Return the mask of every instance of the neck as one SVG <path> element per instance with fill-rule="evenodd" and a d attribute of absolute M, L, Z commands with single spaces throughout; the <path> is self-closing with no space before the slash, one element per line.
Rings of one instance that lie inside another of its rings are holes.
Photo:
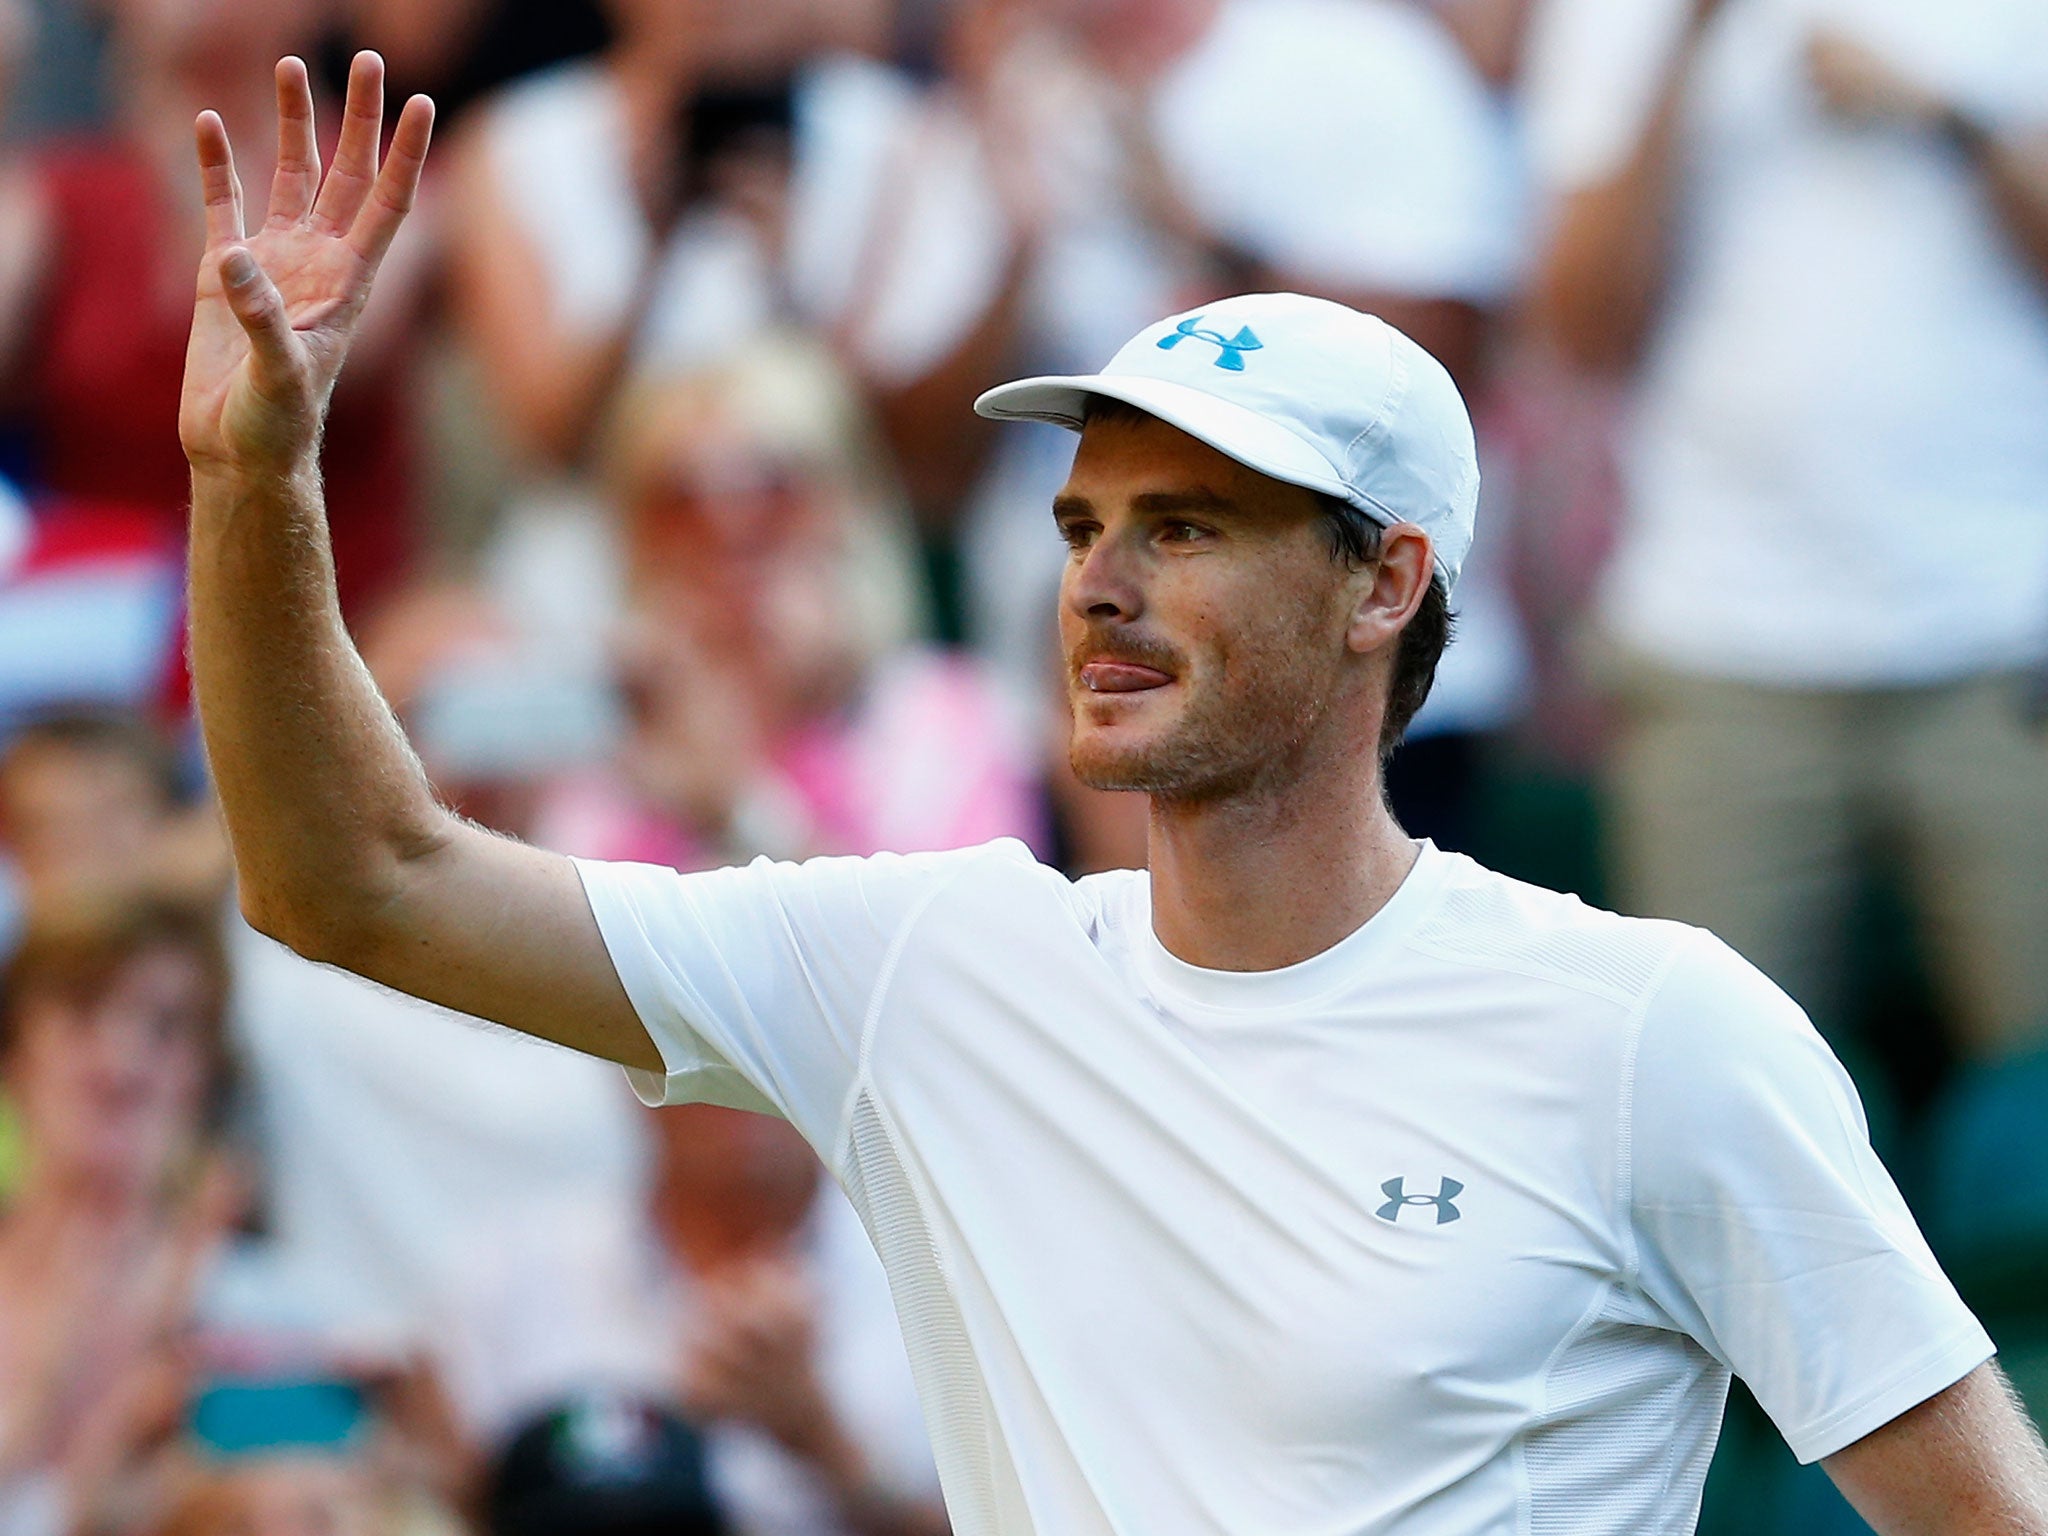
<path fill-rule="evenodd" d="M 1385 807 L 1377 760 L 1354 751 L 1348 760 L 1228 799 L 1192 802 L 1153 798 L 1148 839 L 1153 923 L 1156 936 L 1173 955 L 1195 966 L 1232 971 L 1270 970 L 1300 962 L 1326 950 L 1360 927 L 1387 903 L 1412 868 L 1420 851 Z"/>

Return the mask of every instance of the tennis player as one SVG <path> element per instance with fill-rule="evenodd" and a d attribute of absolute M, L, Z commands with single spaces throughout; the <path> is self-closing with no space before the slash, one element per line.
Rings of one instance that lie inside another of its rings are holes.
<path fill-rule="evenodd" d="M 1060 599 L 1079 775 L 1151 794 L 1150 869 L 1069 882 L 1010 841 L 946 855 L 821 860 L 698 873 L 574 862 L 477 830 L 441 808 L 347 638 L 336 606 L 316 461 L 324 405 L 379 259 L 411 203 L 429 138 L 430 104 L 407 102 L 380 171 L 381 64 L 357 58 L 334 166 L 321 178 L 303 66 L 279 65 L 281 142 L 267 220 L 246 236 L 225 131 L 211 114 L 198 123 L 208 227 L 180 425 L 193 470 L 191 635 L 201 715 L 251 921 L 301 951 L 422 997 L 623 1063 L 650 1101 L 709 1100 L 787 1116 L 849 1191 L 889 1269 L 956 1528 L 964 1536 L 1287 1536 L 1689 1532 L 1732 1372 L 1746 1380 L 1800 1459 L 1822 1461 L 1880 1533 L 2048 1532 L 2048 1467 L 1978 1324 L 1945 1280 L 1877 1159 L 1846 1076 L 1792 1002 L 1708 933 L 1602 913 L 1408 839 L 1382 804 L 1380 760 L 1426 690 L 1473 517 L 1477 477 L 1467 415 L 1438 364 L 1375 318 L 1288 294 L 1231 299 L 1142 332 L 1097 376 L 1007 385 L 979 408 L 1078 428 L 1075 466 L 1053 514 L 1071 552 Z"/>

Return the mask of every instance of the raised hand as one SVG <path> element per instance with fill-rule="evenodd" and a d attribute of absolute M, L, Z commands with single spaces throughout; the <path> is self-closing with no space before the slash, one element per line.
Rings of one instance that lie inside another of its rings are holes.
<path fill-rule="evenodd" d="M 253 235 L 245 234 L 242 192 L 224 125 L 213 111 L 200 114 L 196 126 L 208 241 L 201 264 L 180 409 L 180 439 L 196 473 L 286 474 L 311 465 L 327 403 L 379 263 L 414 201 L 431 133 L 433 106 L 424 95 L 411 98 L 401 112 L 388 157 L 378 166 L 383 114 L 383 62 L 366 51 L 354 57 L 335 162 L 322 178 L 307 69 L 297 57 L 280 60 L 276 72 L 280 140 L 267 218 Z"/>

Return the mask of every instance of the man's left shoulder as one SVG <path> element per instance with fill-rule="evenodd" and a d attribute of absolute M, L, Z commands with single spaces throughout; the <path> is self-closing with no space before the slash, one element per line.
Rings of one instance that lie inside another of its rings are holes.
<path fill-rule="evenodd" d="M 1456 963 L 1514 973 L 1632 1005 L 1651 995 L 1682 953 L 1711 937 L 1691 925 L 1668 920 L 1628 916 L 1590 904 L 1580 897 L 1506 876 L 1461 855 L 1444 855 L 1448 866 L 1433 914 L 1410 938 L 1411 947 Z"/>

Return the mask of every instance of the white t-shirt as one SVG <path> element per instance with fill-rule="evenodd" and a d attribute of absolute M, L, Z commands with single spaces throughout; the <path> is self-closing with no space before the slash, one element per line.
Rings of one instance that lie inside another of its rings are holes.
<path fill-rule="evenodd" d="M 693 1313 L 692 1287 L 653 1240 L 644 1212 L 553 1201 L 534 1205 L 523 1222 L 478 1231 L 440 1304 L 434 1342 L 459 1413 L 485 1443 L 500 1443 L 524 1418 L 581 1391 L 602 1386 L 673 1398 Z M 816 1364 L 821 1384 L 878 1485 L 903 1497 L 937 1499 L 937 1477 L 884 1275 L 855 1215 L 837 1190 L 822 1188 L 801 1241 L 806 1280 L 816 1297 Z M 743 1423 L 717 1423 L 704 1427 L 710 1479 L 737 1536 L 842 1536 L 829 1495 L 814 1473 L 765 1432 Z"/>
<path fill-rule="evenodd" d="M 770 864 L 685 876 L 646 866 L 582 864 L 585 888 L 620 976 L 670 1071 L 637 1079 L 643 1095 L 769 1108 L 790 1118 L 847 1188 L 887 1267 L 959 1536 L 1384 1532 L 1402 1536 L 1690 1532 L 1731 1369 L 1742 1375 L 1804 1461 L 1831 1454 L 1956 1380 L 1991 1354 L 1990 1341 L 1943 1277 L 1869 1143 L 1849 1080 L 1792 1002 L 1721 943 L 1683 925 L 1618 918 L 1427 847 L 1395 897 L 1351 937 L 1304 963 L 1271 973 L 1209 973 L 1175 960 L 1152 936 L 1147 876 L 1124 871 L 1071 882 L 1005 841 L 960 853 Z"/>
<path fill-rule="evenodd" d="M 1803 46 L 1815 26 L 1838 27 L 1990 124 L 2048 123 L 2048 5 L 2028 0 L 1730 0 L 1703 40 L 1688 82 L 1669 289 L 1640 379 L 1625 461 L 1632 510 L 1606 584 L 1605 618 L 1618 637 L 1660 661 L 1707 674 L 1782 685 L 1903 685 L 2029 662 L 2048 652 L 2048 288 L 2025 265 L 1962 154 L 1923 130 L 1845 125 L 1828 116 L 1806 74 Z M 1639 137 L 1692 0 L 1545 0 L 1530 49 L 1528 120 L 1538 174 L 1560 192 L 1596 183 L 1618 170 Z"/>

